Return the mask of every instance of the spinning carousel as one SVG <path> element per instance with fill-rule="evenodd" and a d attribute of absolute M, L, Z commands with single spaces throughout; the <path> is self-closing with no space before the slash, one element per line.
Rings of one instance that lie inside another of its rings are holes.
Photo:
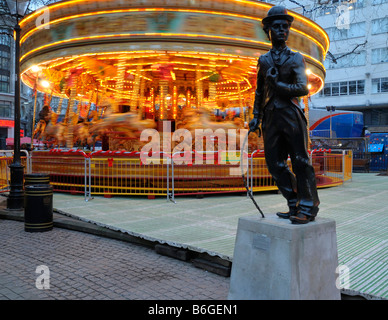
<path fill-rule="evenodd" d="M 55 97 L 59 103 L 51 105 L 51 117 L 40 136 L 43 141 L 51 141 L 53 146 L 72 148 L 77 144 L 94 143 L 99 139 L 109 138 L 109 149 L 140 150 L 139 135 L 143 128 L 162 128 L 163 121 L 170 120 L 175 128 L 185 128 L 189 130 L 199 126 L 215 128 L 243 128 L 250 121 L 253 104 L 258 57 L 269 50 L 271 45 L 261 27 L 261 22 L 272 5 L 255 1 L 217 0 L 135 0 L 131 1 L 83 0 L 62 1 L 32 13 L 21 21 L 21 77 L 23 82 L 35 90 L 45 93 L 48 105 Z M 294 17 L 288 44 L 291 49 L 301 52 L 306 59 L 311 96 L 323 88 L 325 73 L 323 62 L 329 46 L 329 39 L 324 30 L 310 20 L 294 12 L 290 12 Z M 251 136 L 250 148 L 260 148 L 260 141 Z M 304 100 L 305 112 L 308 113 L 308 96 Z"/>

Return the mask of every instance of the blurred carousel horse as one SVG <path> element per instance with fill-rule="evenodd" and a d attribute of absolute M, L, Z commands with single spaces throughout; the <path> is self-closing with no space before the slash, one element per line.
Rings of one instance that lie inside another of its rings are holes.
<path fill-rule="evenodd" d="M 65 147 L 66 145 L 66 136 L 67 128 L 66 124 L 61 123 L 57 123 L 58 114 L 54 112 L 51 113 L 51 118 L 46 127 L 41 137 L 41 140 L 47 145 L 53 147 Z"/>
<path fill-rule="evenodd" d="M 218 147 L 223 145 L 227 146 L 228 139 L 235 138 L 238 145 L 239 145 L 239 130 L 241 124 L 237 121 L 212 121 L 210 113 L 207 110 L 201 109 L 184 108 L 181 113 L 179 118 L 177 120 L 176 125 L 177 129 L 183 128 L 189 130 L 192 136 L 192 148 L 196 150 L 195 139 L 195 133 L 196 129 L 200 129 L 204 130 L 209 129 L 213 131 L 215 136 L 219 133 L 218 139 L 213 138 L 213 143 L 208 144 L 206 151 L 211 151 L 218 150 Z M 223 139 L 223 133 L 225 134 L 225 139 Z M 197 145 L 197 149 L 201 145 L 202 144 Z M 227 131 L 231 129 L 235 130 Z M 181 142 L 176 142 L 177 144 Z M 202 149 L 203 147 L 204 143 L 202 145 Z M 212 150 L 207 150 L 210 148 Z M 201 149 L 196 151 L 203 150 Z"/>
<path fill-rule="evenodd" d="M 110 150 L 120 149 L 124 149 L 128 151 L 139 151 L 147 142 L 140 141 L 141 132 L 146 129 L 156 128 L 156 124 L 154 120 L 140 120 L 138 114 L 129 112 L 127 113 L 112 113 L 90 126 L 89 134 L 98 136 L 109 135 L 112 139 L 112 146 L 110 146 Z"/>

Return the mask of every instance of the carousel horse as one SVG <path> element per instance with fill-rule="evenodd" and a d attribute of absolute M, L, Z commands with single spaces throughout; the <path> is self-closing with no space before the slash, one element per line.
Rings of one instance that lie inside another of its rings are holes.
<path fill-rule="evenodd" d="M 66 146 L 66 125 L 62 123 L 57 123 L 58 116 L 55 112 L 51 112 L 51 118 L 46 127 L 41 137 L 41 141 L 43 141 L 47 144 L 52 145 L 50 146 L 62 147 Z"/>
<path fill-rule="evenodd" d="M 74 124 L 73 129 L 74 145 L 78 145 L 80 147 L 86 147 L 90 148 L 94 150 L 96 142 L 99 136 L 95 134 L 92 134 L 91 130 L 92 126 L 100 122 L 97 110 L 92 110 L 87 117 L 88 122 L 83 119 L 79 120 Z"/>
<path fill-rule="evenodd" d="M 36 139 L 39 140 L 41 139 L 44 132 L 48 123 L 50 122 L 51 114 L 54 113 L 50 110 L 48 105 L 45 105 L 41 111 L 39 113 L 39 117 L 40 119 L 38 123 L 37 124 L 32 136 Z"/>
<path fill-rule="evenodd" d="M 184 108 L 181 114 L 176 123 L 176 127 L 179 129 L 182 128 L 186 129 L 190 131 L 193 138 L 192 141 L 192 149 L 198 149 L 198 144 L 196 147 L 195 140 L 195 134 L 196 129 L 200 129 L 204 130 L 209 129 L 213 131 L 217 136 L 217 129 L 219 133 L 225 132 L 225 141 L 219 140 L 223 138 L 214 139 L 213 141 L 214 143 L 207 146 L 213 150 L 205 150 L 208 151 L 218 150 L 219 145 L 227 144 L 226 134 L 229 139 L 232 135 L 235 136 L 237 145 L 239 145 L 239 135 L 240 123 L 232 121 L 215 121 L 211 120 L 211 114 L 206 110 L 201 108 L 201 109 Z M 230 129 L 234 129 L 236 131 L 227 131 Z M 183 142 L 176 142 L 175 145 L 176 145 Z M 201 147 L 204 148 L 204 142 Z"/>
<path fill-rule="evenodd" d="M 104 135 L 111 137 L 111 142 L 110 149 L 113 150 L 122 148 L 128 151 L 138 151 L 144 144 L 140 142 L 140 137 L 142 130 L 156 127 L 154 120 L 139 120 L 138 114 L 129 112 L 127 113 L 114 113 L 107 114 L 102 120 L 95 123 L 90 126 L 89 134 L 100 137 Z"/>

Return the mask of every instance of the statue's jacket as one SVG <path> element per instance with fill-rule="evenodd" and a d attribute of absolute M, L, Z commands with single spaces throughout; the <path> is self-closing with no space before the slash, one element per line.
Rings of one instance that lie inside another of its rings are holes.
<path fill-rule="evenodd" d="M 304 96 L 308 94 L 307 82 L 307 78 L 304 57 L 298 52 L 292 52 L 288 47 L 277 65 L 273 60 L 271 51 L 261 56 L 258 61 L 257 83 L 253 113 L 256 118 L 262 119 L 265 111 L 269 111 L 275 108 L 296 108 L 301 114 L 304 119 L 307 123 L 304 113 L 299 104 L 298 97 Z M 278 68 L 278 79 L 273 86 L 269 85 L 266 80 L 267 71 L 272 67 Z"/>

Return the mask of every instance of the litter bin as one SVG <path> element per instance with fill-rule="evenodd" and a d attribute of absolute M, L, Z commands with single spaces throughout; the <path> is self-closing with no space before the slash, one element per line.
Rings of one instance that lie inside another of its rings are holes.
<path fill-rule="evenodd" d="M 52 230 L 53 226 L 53 187 L 48 184 L 37 184 L 35 185 L 29 185 L 25 186 L 25 200 L 24 209 L 25 231 L 30 232 L 41 232 L 48 231 Z"/>
<path fill-rule="evenodd" d="M 25 180 L 24 185 L 27 186 L 25 185 L 44 184 L 50 184 L 50 179 L 49 174 L 41 173 L 31 173 L 29 174 L 25 174 L 24 177 Z"/>

